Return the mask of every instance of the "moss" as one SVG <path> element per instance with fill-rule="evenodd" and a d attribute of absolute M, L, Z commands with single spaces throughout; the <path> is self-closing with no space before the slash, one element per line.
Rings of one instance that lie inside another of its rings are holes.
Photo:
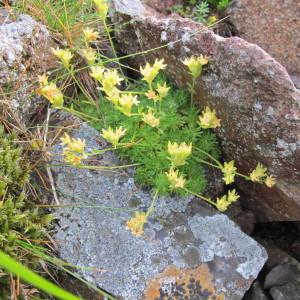
<path fill-rule="evenodd" d="M 32 260 L 22 253 L 18 246 L 18 240 L 37 240 L 43 238 L 45 235 L 44 227 L 48 225 L 51 220 L 51 216 L 46 214 L 42 214 L 34 206 L 27 191 L 27 187 L 29 183 L 29 166 L 22 157 L 22 149 L 15 143 L 15 134 L 9 135 L 5 135 L 3 128 L 0 126 L 0 210 L 0 248 L 10 255 L 18 258 L 22 257 L 22 261 L 32 264 Z"/>

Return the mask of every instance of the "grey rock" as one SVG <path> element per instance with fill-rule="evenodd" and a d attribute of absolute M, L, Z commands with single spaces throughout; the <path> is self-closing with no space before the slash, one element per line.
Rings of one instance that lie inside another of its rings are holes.
<path fill-rule="evenodd" d="M 282 286 L 278 286 L 271 288 L 270 293 L 273 299 L 274 300 L 299 300 L 300 298 L 300 284 L 296 282 L 292 282 Z"/>
<path fill-rule="evenodd" d="M 241 299 L 263 266 L 267 258 L 264 248 L 244 233 L 226 216 L 217 212 L 207 205 L 191 197 L 184 198 L 167 196 L 158 199 L 154 213 L 145 227 L 144 236 L 134 237 L 126 228 L 126 223 L 133 215 L 135 211 L 146 211 L 152 201 L 150 192 L 141 189 L 135 185 L 133 178 L 134 169 L 98 170 L 80 169 L 61 165 L 51 166 L 55 177 L 55 183 L 61 205 L 71 206 L 57 209 L 55 213 L 58 223 L 54 237 L 58 244 L 60 256 L 70 263 L 82 267 L 78 271 L 85 279 L 99 286 L 120 299 L 133 300 L 150 300 L 159 299 L 165 295 L 172 297 L 176 295 L 186 296 L 190 299 L 205 299 L 209 296 L 215 296 L 219 299 Z M 107 146 L 97 132 L 86 124 L 82 124 L 70 135 L 86 140 L 88 151 Z M 93 162 L 93 166 L 104 166 L 121 165 L 112 152 L 107 152 Z M 61 144 L 53 147 L 54 163 L 61 162 Z M 86 207 L 71 207 L 74 205 L 86 205 Z"/>
<path fill-rule="evenodd" d="M 296 266 L 288 264 L 282 264 L 273 268 L 267 275 L 265 279 L 264 286 L 265 289 L 270 289 L 271 287 L 283 285 L 288 283 L 294 280 L 300 279 L 300 272 L 297 268 Z"/>
<path fill-rule="evenodd" d="M 191 79 L 186 67 L 182 63 L 182 59 L 193 55 L 197 56 L 201 54 L 209 56 L 209 63 L 204 69 L 202 76 L 197 80 L 195 97 L 201 108 L 209 106 L 215 109 L 222 121 L 222 127 L 216 131 L 222 142 L 223 148 L 228 160 L 234 159 L 240 171 L 246 174 L 253 170 L 258 162 L 266 166 L 272 174 L 277 177 L 277 185 L 271 189 L 265 186 L 244 181 L 239 181 L 239 186 L 250 197 L 245 197 L 244 205 L 253 210 L 258 221 L 291 221 L 300 220 L 300 90 L 296 89 L 290 77 L 285 68 L 261 48 L 238 37 L 224 38 L 216 35 L 204 26 L 189 19 L 182 18 L 177 15 L 163 16 L 145 5 L 140 9 L 140 0 L 127 1 L 113 0 L 115 8 L 114 23 L 121 25 L 116 30 L 116 39 L 120 42 L 119 49 L 128 54 L 136 53 L 142 50 L 149 51 L 147 55 L 140 56 L 134 55 L 131 61 L 137 65 L 144 64 L 144 57 L 150 62 L 157 58 L 164 58 L 168 66 L 165 73 L 181 87 L 186 87 Z"/>
<path fill-rule="evenodd" d="M 3 22 L 0 26 L 0 83 L 4 93 L 7 93 L 5 99 L 5 104 L 15 113 L 15 117 L 23 124 L 30 120 L 31 116 L 37 113 L 37 108 L 46 103 L 39 97 L 33 95 L 36 88 L 37 76 L 45 72 L 51 67 L 53 67 L 55 61 L 51 52 L 51 47 L 54 47 L 54 44 L 47 29 L 27 15 L 21 15 L 13 22 Z"/>

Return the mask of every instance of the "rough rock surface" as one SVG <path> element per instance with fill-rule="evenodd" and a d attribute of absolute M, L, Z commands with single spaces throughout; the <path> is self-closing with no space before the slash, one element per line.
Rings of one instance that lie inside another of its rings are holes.
<path fill-rule="evenodd" d="M 165 59 L 168 65 L 166 73 L 171 78 L 180 86 L 186 86 L 190 79 L 186 69 L 181 60 L 187 56 L 204 54 L 209 56 L 210 63 L 204 70 L 202 77 L 196 83 L 196 97 L 201 108 L 207 105 L 215 109 L 222 120 L 222 128 L 216 131 L 223 143 L 223 148 L 228 159 L 234 159 L 242 173 L 249 173 L 259 162 L 268 167 L 269 171 L 277 177 L 277 186 L 271 189 L 261 185 L 242 181 L 240 186 L 246 193 L 252 195 L 244 203 L 254 211 L 258 221 L 300 220 L 300 90 L 296 89 L 285 68 L 258 46 L 236 37 L 224 38 L 216 35 L 202 25 L 175 15 L 164 16 L 141 4 L 138 0 L 114 0 L 115 18 L 115 24 L 122 24 L 117 39 L 121 41 L 120 48 L 125 53 L 135 53 L 141 50 L 146 51 L 166 44 L 166 47 L 157 49 L 148 53 L 147 60 L 152 60 L 156 57 Z M 135 56 L 135 62 L 140 64 L 144 56 Z"/>
<path fill-rule="evenodd" d="M 0 24 L 0 84 L 2 88 L 1 92 L 7 95 L 4 99 L 22 123 L 26 123 L 32 115 L 37 113 L 39 106 L 44 103 L 42 99 L 31 94 L 36 87 L 33 83 L 37 82 L 37 76 L 45 72 L 48 68 L 53 67 L 55 61 L 51 53 L 51 49 L 54 45 L 46 28 L 42 25 L 33 20 L 29 15 L 21 15 L 13 22 L 11 21 Z"/>
<path fill-rule="evenodd" d="M 121 299 L 132 300 L 181 299 L 241 299 L 265 263 L 267 255 L 263 247 L 246 235 L 226 216 L 192 198 L 164 197 L 158 199 L 155 213 L 146 226 L 144 236 L 136 238 L 126 228 L 126 221 L 138 210 L 146 210 L 151 202 L 150 193 L 142 190 L 135 185 L 133 179 L 133 170 L 123 169 L 114 170 L 80 169 L 60 165 L 52 167 L 56 178 L 55 182 L 61 205 L 84 205 L 88 207 L 62 207 L 55 212 L 58 221 L 57 232 L 54 237 L 59 247 L 60 256 L 72 264 L 84 267 L 79 272 L 89 281 L 97 284 L 102 288 Z M 88 152 L 92 149 L 100 149 L 107 146 L 95 130 L 83 123 L 70 135 L 86 140 Z M 93 166 L 120 165 L 113 153 L 108 152 L 94 161 Z M 61 159 L 61 145 L 53 146 L 54 162 Z M 87 268 L 97 268 L 92 270 Z"/>
<path fill-rule="evenodd" d="M 266 0 L 262 1 L 244 0 L 234 0 L 227 11 L 230 16 L 230 21 L 237 29 L 239 36 L 250 42 L 257 44 L 269 53 L 285 67 L 292 76 L 300 75 L 300 0 Z"/>
<path fill-rule="evenodd" d="M 176 5 L 180 5 L 184 3 L 184 0 L 163 0 L 165 1 L 157 0 L 146 0 L 145 3 L 151 7 L 159 12 L 163 13 L 172 11 L 171 10 L 172 6 Z"/>

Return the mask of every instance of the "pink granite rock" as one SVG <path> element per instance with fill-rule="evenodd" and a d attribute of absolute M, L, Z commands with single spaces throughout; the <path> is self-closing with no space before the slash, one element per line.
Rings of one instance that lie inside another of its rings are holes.
<path fill-rule="evenodd" d="M 292 76 L 300 75 L 300 0 L 266 0 L 262 1 L 246 0 L 234 0 L 227 12 L 231 15 L 230 20 L 236 28 L 240 37 L 250 42 L 255 43 L 264 49 L 284 66 Z"/>

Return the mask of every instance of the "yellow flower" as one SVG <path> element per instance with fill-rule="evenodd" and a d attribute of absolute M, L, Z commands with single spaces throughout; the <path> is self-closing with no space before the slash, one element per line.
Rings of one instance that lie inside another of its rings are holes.
<path fill-rule="evenodd" d="M 135 215 L 135 217 L 130 219 L 127 223 L 126 229 L 132 231 L 130 232 L 136 236 L 141 236 L 144 232 L 144 226 L 147 221 L 147 214 L 143 212 L 136 212 Z"/>
<path fill-rule="evenodd" d="M 181 175 L 180 175 L 178 170 L 174 170 L 172 167 L 168 172 L 165 172 L 166 175 L 168 179 L 170 184 L 170 188 L 173 190 L 180 188 L 184 188 L 186 181 L 186 179 Z"/>
<path fill-rule="evenodd" d="M 82 49 L 81 51 L 81 55 L 85 58 L 86 62 L 90 65 L 93 65 L 95 63 L 96 59 L 96 51 L 92 48 L 90 47 L 86 49 Z"/>
<path fill-rule="evenodd" d="M 161 85 L 158 83 L 156 91 L 158 92 L 160 100 L 161 100 L 167 96 L 170 89 L 170 87 L 167 87 L 166 83 L 165 81 L 164 85 Z"/>
<path fill-rule="evenodd" d="M 46 74 L 42 74 L 44 75 L 40 75 L 38 76 L 38 80 L 40 84 L 40 86 L 44 86 L 48 84 L 48 76 L 47 78 Z"/>
<path fill-rule="evenodd" d="M 229 162 L 230 163 L 225 162 L 223 167 L 222 168 L 223 176 L 224 174 L 223 179 L 226 185 L 230 184 L 234 182 L 234 179 L 237 169 L 234 165 L 234 161 L 233 160 Z"/>
<path fill-rule="evenodd" d="M 105 20 L 107 16 L 108 10 L 109 6 L 108 8 L 107 0 L 94 0 L 95 5 L 99 15 L 100 19 L 100 20 L 104 21 Z"/>
<path fill-rule="evenodd" d="M 150 86 L 156 76 L 158 75 L 159 71 L 166 68 L 166 66 L 163 59 L 162 60 L 158 60 L 156 59 L 152 67 L 148 62 L 144 67 L 140 67 L 140 71 L 143 76 L 143 80 L 147 82 Z"/>
<path fill-rule="evenodd" d="M 52 49 L 52 51 L 57 58 L 59 58 L 62 64 L 65 68 L 69 68 L 71 59 L 72 59 L 73 55 L 69 49 L 62 49 L 58 48 L 56 49 Z"/>
<path fill-rule="evenodd" d="M 155 102 L 159 100 L 160 98 L 160 96 L 156 94 L 156 92 L 152 90 L 150 90 L 144 94 L 146 95 L 148 99 L 153 100 Z"/>
<path fill-rule="evenodd" d="M 210 26 L 217 22 L 218 21 L 218 17 L 215 15 L 211 15 L 213 16 L 209 16 L 206 23 L 209 27 Z"/>
<path fill-rule="evenodd" d="M 202 116 L 199 116 L 199 123 L 201 127 L 206 129 L 211 128 L 216 128 L 221 126 L 220 121 L 221 123 L 221 120 L 217 118 L 215 110 L 212 110 L 208 107 L 207 106 L 203 112 L 202 111 Z"/>
<path fill-rule="evenodd" d="M 229 190 L 228 192 L 227 199 L 230 204 L 237 201 L 240 197 L 236 192 L 236 191 L 234 188 L 233 190 Z"/>
<path fill-rule="evenodd" d="M 120 126 L 114 130 L 110 127 L 107 129 L 102 129 L 102 133 L 101 134 L 103 138 L 109 142 L 116 148 L 116 147 L 119 143 L 120 138 L 124 136 L 127 130 Z"/>
<path fill-rule="evenodd" d="M 227 196 L 225 194 L 223 197 L 219 198 L 217 198 L 216 205 L 217 209 L 222 212 L 226 211 L 230 204 L 229 204 L 227 200 Z"/>
<path fill-rule="evenodd" d="M 80 139 L 71 138 L 66 132 L 65 136 L 61 138 L 61 140 L 64 146 L 63 152 L 64 158 L 67 163 L 71 163 L 73 165 L 79 165 L 84 158 L 85 160 L 88 156 L 85 151 L 85 146 L 86 146 L 85 142 Z"/>
<path fill-rule="evenodd" d="M 249 176 L 251 181 L 255 182 L 259 182 L 262 183 L 265 179 L 267 176 L 267 168 L 266 168 L 260 163 L 258 163 L 255 169 L 251 172 Z"/>
<path fill-rule="evenodd" d="M 100 82 L 102 82 L 104 73 L 106 69 L 100 66 L 92 66 L 90 67 L 91 71 L 90 76 L 94 78 L 96 80 Z"/>
<path fill-rule="evenodd" d="M 159 118 L 156 118 L 153 114 L 151 110 L 148 110 L 147 114 L 143 114 L 143 118 L 142 119 L 144 122 L 152 127 L 158 127 L 160 122 Z"/>
<path fill-rule="evenodd" d="M 120 96 L 120 90 L 117 88 L 115 87 L 106 93 L 107 99 L 113 103 L 113 104 L 118 105 Z"/>
<path fill-rule="evenodd" d="M 185 143 L 185 142 L 178 145 L 176 142 L 172 143 L 169 140 L 168 144 L 168 148 L 167 151 L 170 156 L 170 159 L 174 167 L 175 166 L 181 166 L 185 164 L 186 162 L 187 157 L 191 154 L 192 150 L 192 143 L 188 144 Z"/>
<path fill-rule="evenodd" d="M 223 212 L 227 210 L 227 209 L 232 203 L 237 201 L 240 197 L 236 192 L 236 191 L 234 188 L 233 190 L 229 190 L 227 195 L 222 196 L 221 198 L 217 198 L 216 205 L 216 206 L 218 210 Z"/>
<path fill-rule="evenodd" d="M 116 85 L 120 84 L 120 82 L 124 79 L 120 77 L 117 70 L 115 69 L 106 69 L 103 75 L 103 77 L 101 81 L 100 81 L 103 87 L 102 90 L 107 94 L 108 94 L 114 89 Z"/>
<path fill-rule="evenodd" d="M 88 27 L 84 29 L 83 30 L 84 38 L 87 44 L 88 44 L 93 41 L 97 40 L 98 36 L 99 38 L 99 33 L 96 31 Z"/>
<path fill-rule="evenodd" d="M 63 95 L 59 88 L 57 87 L 55 83 L 48 83 L 48 79 L 46 75 L 41 75 L 43 76 L 39 76 L 40 87 L 39 92 L 42 96 L 46 98 L 53 106 L 57 108 L 61 108 L 63 105 L 64 100 Z"/>
<path fill-rule="evenodd" d="M 136 95 L 134 96 L 131 94 L 122 94 L 120 98 L 119 99 L 119 106 L 117 106 L 118 109 L 126 115 L 129 116 L 131 115 L 133 105 L 138 105 L 139 103 L 139 102 Z"/>
<path fill-rule="evenodd" d="M 183 64 L 187 66 L 189 70 L 191 75 L 195 78 L 199 77 L 201 74 L 202 70 L 202 66 L 207 64 L 208 63 L 208 59 L 206 56 L 200 55 L 200 57 L 197 57 L 193 56 L 189 58 L 187 58 L 183 60 Z"/>
<path fill-rule="evenodd" d="M 266 186 L 270 188 L 274 186 L 276 183 L 276 178 L 274 176 L 270 175 L 271 176 L 267 176 L 265 180 L 265 182 Z"/>

